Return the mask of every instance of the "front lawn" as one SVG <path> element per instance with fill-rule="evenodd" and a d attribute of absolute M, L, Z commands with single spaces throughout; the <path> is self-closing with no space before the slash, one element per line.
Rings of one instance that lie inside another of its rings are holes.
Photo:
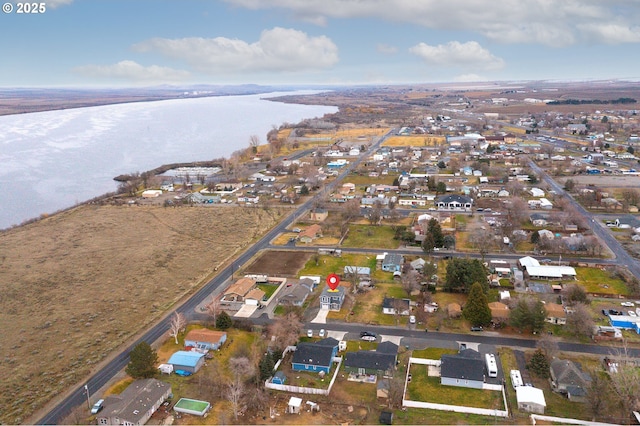
<path fill-rule="evenodd" d="M 299 276 L 306 275 L 318 275 L 325 278 L 328 274 L 335 273 L 339 275 L 343 274 L 345 266 L 349 266 L 370 267 L 374 272 L 376 260 L 375 255 L 351 254 L 343 253 L 341 258 L 327 255 L 320 256 L 317 265 L 313 257 L 306 263 L 303 269 L 299 272 Z"/>
<path fill-rule="evenodd" d="M 274 294 L 277 289 L 279 285 L 275 284 L 258 284 L 257 287 L 261 290 L 265 292 L 265 294 L 264 298 L 267 300 Z"/>
<path fill-rule="evenodd" d="M 428 377 L 427 372 L 427 367 L 423 365 L 412 364 L 411 369 L 412 380 L 407 387 L 407 395 L 409 400 L 451 405 L 503 410 L 504 406 L 501 392 L 452 386 L 441 386 L 439 377 Z"/>
<path fill-rule="evenodd" d="M 382 314 L 382 302 L 385 297 L 402 298 L 406 298 L 406 294 L 399 284 L 377 283 L 375 288 L 365 293 L 356 295 L 356 302 L 353 309 L 353 314 L 350 321 L 368 324 L 391 325 L 396 325 L 396 315 Z M 409 316 L 399 316 L 400 324 L 406 324 Z"/>

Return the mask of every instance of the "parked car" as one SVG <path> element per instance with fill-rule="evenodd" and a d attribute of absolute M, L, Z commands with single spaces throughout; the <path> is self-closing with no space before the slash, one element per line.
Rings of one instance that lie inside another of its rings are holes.
<path fill-rule="evenodd" d="M 319 337 L 322 338 L 324 338 L 326 336 L 326 332 L 325 329 L 320 329 L 319 333 Z"/>
<path fill-rule="evenodd" d="M 476 332 L 483 331 L 483 327 L 481 326 L 472 326 L 471 329 L 471 331 Z"/>
<path fill-rule="evenodd" d="M 621 306 L 628 307 L 633 307 L 636 305 L 632 302 L 620 302 Z"/>
<path fill-rule="evenodd" d="M 313 330 L 309 329 L 308 329 L 307 333 L 307 337 L 311 338 L 312 336 L 313 338 Z"/>
<path fill-rule="evenodd" d="M 367 341 L 375 341 L 377 337 L 376 334 L 371 332 L 363 331 L 360 335 L 361 339 Z"/>
<path fill-rule="evenodd" d="M 416 322 L 416 317 L 414 315 L 410 315 L 409 318 L 409 323 L 411 324 L 415 324 Z"/>
<path fill-rule="evenodd" d="M 179 369 L 174 371 L 175 373 L 176 374 L 183 377 L 187 377 L 192 375 L 194 373 L 188 372 L 190 371 L 182 370 Z"/>
<path fill-rule="evenodd" d="M 609 309 L 609 314 L 612 315 L 622 315 L 622 312 L 618 311 L 614 309 Z"/>
<path fill-rule="evenodd" d="M 638 317 L 637 316 L 636 312 L 635 312 L 631 310 L 628 311 L 628 316 L 634 317 Z"/>
<path fill-rule="evenodd" d="M 91 414 L 96 414 L 103 409 L 103 407 L 104 399 L 100 399 L 92 406 L 91 410 Z"/>

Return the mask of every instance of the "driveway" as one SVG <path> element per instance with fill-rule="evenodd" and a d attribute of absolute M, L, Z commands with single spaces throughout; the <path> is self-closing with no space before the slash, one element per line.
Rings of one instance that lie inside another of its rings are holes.
<path fill-rule="evenodd" d="M 321 309 L 313 320 L 309 322 L 314 323 L 326 324 L 326 320 L 327 316 L 330 311 L 328 310 Z"/>

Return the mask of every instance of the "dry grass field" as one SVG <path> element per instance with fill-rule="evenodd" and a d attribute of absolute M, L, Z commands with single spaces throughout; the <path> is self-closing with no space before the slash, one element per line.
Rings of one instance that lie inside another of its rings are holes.
<path fill-rule="evenodd" d="M 84 206 L 26 226 L 0 233 L 0 328 L 0 373 L 4 390 L 0 395 L 0 423 L 21 423 L 50 400 L 84 378 L 115 349 L 146 325 L 161 317 L 178 300 L 212 275 L 214 269 L 246 246 L 275 223 L 280 214 L 277 209 L 240 208 L 234 209 Z"/>

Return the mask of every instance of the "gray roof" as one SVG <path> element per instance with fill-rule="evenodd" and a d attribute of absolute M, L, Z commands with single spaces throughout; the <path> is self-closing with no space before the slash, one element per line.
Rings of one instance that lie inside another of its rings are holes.
<path fill-rule="evenodd" d="M 402 265 L 404 261 L 404 257 L 402 255 L 395 253 L 387 253 L 384 258 L 383 262 L 381 263 L 384 265 Z"/>
<path fill-rule="evenodd" d="M 293 356 L 292 363 L 329 367 L 332 363 L 333 351 L 334 347 L 315 343 L 307 343 L 303 342 L 298 344 Z"/>
<path fill-rule="evenodd" d="M 441 377 L 480 381 L 484 381 L 484 363 L 481 358 L 470 357 L 471 353 L 466 351 L 476 352 L 470 349 L 462 350 L 460 354 L 450 355 L 441 355 Z"/>
<path fill-rule="evenodd" d="M 386 341 L 379 344 L 376 349 L 376 352 L 388 354 L 392 354 L 396 355 L 398 352 L 398 345 L 390 341 Z"/>
<path fill-rule="evenodd" d="M 439 203 L 443 203 L 448 204 L 455 201 L 464 204 L 468 203 L 472 203 L 474 201 L 469 197 L 463 195 L 453 194 L 452 195 L 448 195 L 441 197 L 436 201 Z"/>
<path fill-rule="evenodd" d="M 555 359 L 549 364 L 558 385 L 563 386 L 572 386 L 587 387 L 587 382 L 591 381 L 590 375 L 582 371 L 578 363 L 568 360 Z"/>
<path fill-rule="evenodd" d="M 362 368 L 385 371 L 390 369 L 395 365 L 396 359 L 395 355 L 392 354 L 382 353 L 375 351 L 366 351 L 363 350 L 355 352 L 346 352 L 344 363 L 345 367 Z"/>
<path fill-rule="evenodd" d="M 171 392 L 171 384 L 155 379 L 136 380 L 128 386 L 121 394 L 108 396 L 105 400 L 104 404 L 104 408 L 98 418 L 106 418 L 117 417 L 124 421 L 130 422 L 134 424 L 138 424 L 151 408 L 161 400 L 167 391 Z"/>
<path fill-rule="evenodd" d="M 383 300 L 382 308 L 392 309 L 399 308 L 397 309 L 409 310 L 410 308 L 410 300 L 408 299 L 403 299 L 391 298 L 385 297 Z"/>

